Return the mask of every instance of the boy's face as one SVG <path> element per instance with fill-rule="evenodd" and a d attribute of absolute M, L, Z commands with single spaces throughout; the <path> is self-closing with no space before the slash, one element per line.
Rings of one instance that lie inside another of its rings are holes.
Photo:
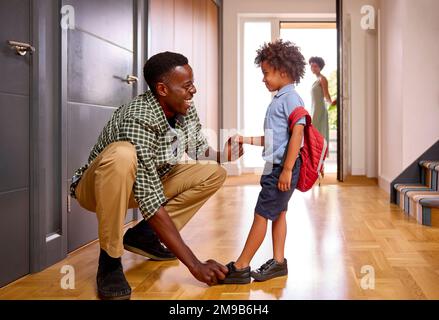
<path fill-rule="evenodd" d="M 273 67 L 266 61 L 261 62 L 261 68 L 263 75 L 263 81 L 269 91 L 272 92 L 280 90 L 283 86 L 287 84 L 289 79 L 285 72 L 280 72 L 282 71 L 277 70 Z"/>
<path fill-rule="evenodd" d="M 192 104 L 192 99 L 197 91 L 194 82 L 194 77 L 192 69 L 188 64 L 183 66 L 179 66 L 173 69 L 165 78 L 163 82 L 159 84 L 157 90 L 161 98 L 161 100 L 166 106 L 168 110 L 175 114 L 187 115 L 188 111 Z"/>

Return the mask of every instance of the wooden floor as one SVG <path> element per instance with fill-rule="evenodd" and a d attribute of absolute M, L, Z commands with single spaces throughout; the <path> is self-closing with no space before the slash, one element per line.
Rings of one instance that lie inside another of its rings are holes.
<path fill-rule="evenodd" d="M 122 257 L 127 278 L 133 290 L 132 299 L 439 299 L 439 229 L 422 226 L 404 216 L 397 206 L 389 204 L 388 195 L 369 180 L 354 179 L 344 184 L 324 184 L 305 194 L 296 191 L 291 200 L 288 215 L 288 235 L 286 253 L 289 264 L 289 276 L 262 283 L 252 283 L 248 285 L 225 285 L 210 287 L 196 281 L 180 262 L 154 262 L 128 252 Z M 259 192 L 256 178 L 246 177 L 242 180 L 230 178 L 226 184 L 200 211 L 182 232 L 183 238 L 201 259 L 215 258 L 224 264 L 236 258 L 242 247 L 252 220 L 254 206 Z M 96 299 L 95 274 L 97 266 L 98 244 L 94 243 L 73 253 L 63 261 L 37 274 L 30 275 L 0 290 L 0 299 Z M 60 284 L 63 275 L 60 271 L 64 265 L 74 266 L 76 279 L 74 290 L 62 290 Z M 271 257 L 271 240 L 268 232 L 266 240 L 252 263 L 252 267 L 257 267 Z M 363 277 L 372 276 L 371 269 L 366 269 L 367 273 L 361 273 L 364 266 L 373 267 L 375 278 L 374 289 L 362 290 Z"/>

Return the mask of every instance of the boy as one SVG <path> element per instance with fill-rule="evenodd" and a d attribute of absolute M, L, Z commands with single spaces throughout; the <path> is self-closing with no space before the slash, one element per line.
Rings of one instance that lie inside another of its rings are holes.
<path fill-rule="evenodd" d="M 293 85 L 299 83 L 304 74 L 306 62 L 298 47 L 291 43 L 278 40 L 271 43 L 265 44 L 258 50 L 255 62 L 261 69 L 263 73 L 263 81 L 270 92 L 277 92 L 267 110 L 264 125 L 265 137 L 237 137 L 237 142 L 264 146 L 263 157 L 266 162 L 263 175 L 260 183 L 262 187 L 256 206 L 253 224 L 249 233 L 244 249 L 236 262 L 230 262 L 227 266 L 229 271 L 225 279 L 220 283 L 231 284 L 245 284 L 250 282 L 252 277 L 257 281 L 265 281 L 277 277 L 288 275 L 287 261 L 284 257 L 284 249 L 286 237 L 286 214 L 288 207 L 288 202 L 292 195 L 298 181 L 301 163 L 299 152 L 303 142 L 303 134 L 305 122 L 305 118 L 301 118 L 297 123 L 293 124 L 289 120 L 295 108 L 304 106 L 303 101 L 295 90 Z M 272 222 L 273 257 L 255 271 L 251 272 L 249 264 L 265 237 L 268 219 Z"/>

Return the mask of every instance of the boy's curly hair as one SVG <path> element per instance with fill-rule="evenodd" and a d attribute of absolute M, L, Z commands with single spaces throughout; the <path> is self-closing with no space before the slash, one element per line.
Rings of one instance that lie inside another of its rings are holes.
<path fill-rule="evenodd" d="M 255 59 L 255 64 L 260 67 L 263 61 L 268 62 L 273 68 L 282 72 L 285 72 L 293 79 L 294 83 L 299 84 L 305 73 L 306 62 L 304 56 L 300 53 L 300 48 L 290 41 L 284 41 L 280 39 L 273 42 L 266 43 L 257 50 L 257 55 Z"/>

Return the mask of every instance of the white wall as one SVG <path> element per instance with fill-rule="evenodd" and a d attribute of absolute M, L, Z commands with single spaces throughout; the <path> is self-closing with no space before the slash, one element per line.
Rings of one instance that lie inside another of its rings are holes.
<path fill-rule="evenodd" d="M 439 87 L 438 83 L 439 67 L 439 62 L 437 58 L 439 50 L 439 21 L 437 17 L 439 10 L 439 0 L 385 0 L 381 2 L 382 40 L 381 52 L 382 64 L 382 74 L 381 78 L 382 86 L 381 136 L 380 143 L 381 147 L 379 184 L 384 190 L 389 191 L 389 183 L 419 156 L 439 139 Z"/>
<path fill-rule="evenodd" d="M 403 54 L 402 32 L 403 24 L 403 8 L 400 1 L 388 0 L 381 2 L 381 23 L 380 27 L 381 37 L 381 111 L 380 115 L 381 119 L 380 156 L 380 167 L 379 178 L 380 186 L 386 190 L 391 181 L 402 171 L 402 139 L 402 92 L 403 88 L 401 79 L 403 74 L 402 70 Z"/>
<path fill-rule="evenodd" d="M 439 62 L 438 58 L 439 50 L 439 0 L 423 0 L 411 1 L 405 0 L 407 16 L 404 20 L 403 49 L 403 62 L 402 66 L 404 83 L 403 88 L 403 105 L 404 109 L 403 118 L 403 167 L 408 166 L 423 152 L 439 139 Z"/>
<path fill-rule="evenodd" d="M 349 97 L 349 104 L 345 107 L 349 108 L 350 117 L 349 121 L 350 133 L 350 160 L 350 172 L 347 174 L 358 175 L 365 175 L 369 177 L 377 177 L 378 173 L 378 166 L 377 105 L 378 100 L 377 93 L 378 61 L 377 57 L 378 37 L 377 32 L 372 30 L 366 31 L 361 28 L 361 7 L 367 4 L 377 7 L 377 1 L 373 0 L 346 0 L 343 4 L 343 11 L 344 21 L 348 21 L 348 16 L 350 16 L 350 37 L 351 41 L 343 50 L 351 50 L 351 62 L 348 70 L 344 70 L 346 81 L 350 81 L 351 92 L 346 92 L 344 95 Z M 349 77 L 346 73 L 350 73 Z"/>
<path fill-rule="evenodd" d="M 238 90 L 239 85 L 238 80 L 238 54 L 238 40 L 238 15 L 243 14 L 263 14 L 273 16 L 284 16 L 288 14 L 335 14 L 336 10 L 335 5 L 335 0 L 230 0 L 223 0 L 223 125 L 224 129 L 239 129 L 238 120 L 239 101 Z M 227 168 L 230 174 L 237 174 L 240 172 L 230 166 Z"/>

